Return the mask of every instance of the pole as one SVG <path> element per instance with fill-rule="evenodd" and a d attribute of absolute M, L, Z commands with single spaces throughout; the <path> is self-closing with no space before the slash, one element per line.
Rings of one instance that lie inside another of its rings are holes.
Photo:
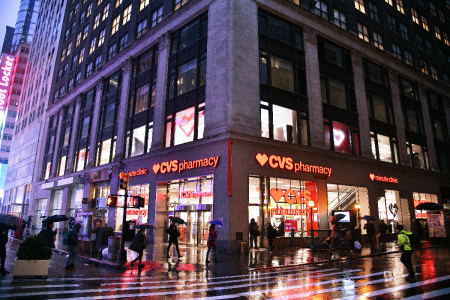
<path fill-rule="evenodd" d="M 313 209 L 312 207 L 310 208 L 311 214 L 310 212 L 311 216 L 311 250 L 314 250 L 314 238 L 313 223 Z"/>
<path fill-rule="evenodd" d="M 126 252 L 124 248 L 125 244 L 125 236 L 126 216 L 127 205 L 128 195 L 128 191 L 129 190 L 125 189 L 124 201 L 123 212 L 122 228 L 122 232 L 121 245 L 119 258 L 121 262 L 126 262 Z"/>

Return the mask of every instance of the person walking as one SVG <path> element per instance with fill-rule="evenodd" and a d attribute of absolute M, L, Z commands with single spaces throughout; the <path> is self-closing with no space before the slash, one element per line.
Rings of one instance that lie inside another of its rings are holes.
<path fill-rule="evenodd" d="M 182 256 L 179 250 L 178 241 L 178 237 L 182 236 L 181 235 L 176 226 L 174 223 L 171 223 L 169 228 L 168 228 L 166 232 L 169 234 L 169 244 L 167 250 L 167 258 L 169 258 L 169 251 L 173 243 L 175 245 L 177 253 L 178 253 L 178 258 L 181 258 Z"/>
<path fill-rule="evenodd" d="M 410 243 L 410 241 L 408 235 L 412 235 L 412 232 L 406 231 L 402 225 L 397 225 L 396 230 L 398 234 L 398 238 L 397 245 L 401 250 L 402 252 L 400 261 L 404 264 L 407 269 L 409 274 L 405 279 L 408 280 L 413 280 L 415 279 L 415 275 L 411 259 L 412 253 L 412 249 Z"/>
<path fill-rule="evenodd" d="M 422 224 L 421 226 L 420 220 L 416 219 L 413 222 L 413 230 L 419 237 L 420 238 L 422 239 L 423 231 Z"/>
<path fill-rule="evenodd" d="M 11 225 L 3 223 L 0 223 L 0 258 L 1 264 L 0 273 L 1 275 L 5 275 L 10 273 L 5 269 L 6 251 L 6 245 L 8 241 L 8 232 L 11 228 L 11 230 L 15 230 L 17 229 L 15 225 Z"/>
<path fill-rule="evenodd" d="M 332 249 L 334 245 L 337 245 L 340 249 L 340 224 L 338 223 L 336 223 L 332 225 L 332 232 L 330 237 L 331 239 L 329 250 L 329 253 L 332 254 Z"/>
<path fill-rule="evenodd" d="M 68 251 L 69 255 L 66 264 L 65 269 L 66 271 L 70 271 L 75 270 L 74 263 L 76 259 L 78 256 L 78 234 L 82 226 L 80 223 L 76 223 L 70 232 L 67 241 L 68 247 Z"/>
<path fill-rule="evenodd" d="M 53 222 L 49 222 L 46 228 L 42 231 L 42 235 L 48 247 L 53 248 L 51 249 L 55 248 L 55 244 L 57 232 L 58 229 L 56 229 L 53 232 L 54 224 Z"/>
<path fill-rule="evenodd" d="M 378 230 L 380 235 L 381 241 L 382 243 L 386 244 L 386 235 L 388 227 L 387 226 L 384 222 L 382 219 L 378 225 Z"/>
<path fill-rule="evenodd" d="M 277 230 L 269 223 L 267 225 L 267 235 L 270 248 L 270 252 L 274 251 L 275 247 L 273 245 L 274 240 L 277 236 Z"/>
<path fill-rule="evenodd" d="M 370 220 L 367 220 L 367 222 L 364 226 L 364 228 L 366 231 L 369 241 L 371 248 L 373 248 L 374 247 L 373 242 L 373 237 L 376 232 L 374 225 L 372 224 Z"/>
<path fill-rule="evenodd" d="M 284 218 L 281 218 L 280 224 L 278 226 L 278 236 L 283 237 L 285 236 L 285 222 Z"/>
<path fill-rule="evenodd" d="M 138 253 L 138 257 L 136 257 L 132 262 L 131 260 L 131 265 L 133 268 L 134 263 L 139 260 L 139 266 L 143 266 L 142 261 L 143 254 L 143 250 L 146 248 L 145 237 L 145 229 L 143 228 L 138 231 L 138 232 L 128 248 Z"/>
<path fill-rule="evenodd" d="M 215 229 L 215 224 L 211 224 L 209 231 L 208 237 L 207 244 L 208 249 L 206 255 L 206 264 L 210 263 L 209 256 L 210 252 L 213 247 L 214 250 L 214 261 L 217 262 L 217 247 L 216 242 L 218 234 L 218 233 Z"/>
<path fill-rule="evenodd" d="M 249 225 L 250 239 L 250 248 L 253 248 L 253 244 L 256 249 L 258 249 L 257 240 L 257 238 L 260 234 L 259 227 L 257 224 L 257 223 L 253 217 Z"/>

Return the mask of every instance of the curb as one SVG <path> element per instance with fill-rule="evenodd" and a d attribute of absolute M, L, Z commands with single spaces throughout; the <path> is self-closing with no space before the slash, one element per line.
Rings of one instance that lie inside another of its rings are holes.
<path fill-rule="evenodd" d="M 351 257 L 348 257 L 336 259 L 325 260 L 316 262 L 310 262 L 299 264 L 291 265 L 275 266 L 271 266 L 256 268 L 249 269 L 249 271 L 253 271 L 268 270 L 272 269 L 291 268 L 295 268 L 304 266 L 309 265 L 314 265 L 327 263 L 343 261 L 348 260 L 358 259 L 370 257 L 374 257 L 391 254 L 398 253 L 402 252 L 399 249 L 398 251 L 394 251 L 378 253 L 374 254 L 363 255 Z M 430 249 L 435 248 L 446 247 L 450 246 L 450 244 L 443 244 L 445 245 L 440 245 L 424 247 L 421 247 L 421 249 Z"/>

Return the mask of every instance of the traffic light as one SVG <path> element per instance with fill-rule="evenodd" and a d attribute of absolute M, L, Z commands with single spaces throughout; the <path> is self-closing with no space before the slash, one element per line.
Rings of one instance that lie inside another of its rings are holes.
<path fill-rule="evenodd" d="M 108 196 L 107 200 L 106 201 L 106 205 L 109 207 L 116 207 L 117 205 L 117 196 Z"/>
<path fill-rule="evenodd" d="M 120 186 L 118 186 L 122 189 L 127 190 L 128 188 L 129 176 L 128 172 L 124 173 L 122 173 L 124 172 L 120 173 L 119 178 L 120 176 Z"/>

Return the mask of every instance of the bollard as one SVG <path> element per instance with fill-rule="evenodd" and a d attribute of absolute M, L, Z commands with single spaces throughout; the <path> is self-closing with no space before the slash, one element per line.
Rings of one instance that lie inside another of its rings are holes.
<path fill-rule="evenodd" d="M 294 247 L 294 230 L 292 227 L 290 237 L 291 237 L 290 242 L 290 247 Z"/>
<path fill-rule="evenodd" d="M 246 243 L 245 242 L 241 242 L 240 251 L 241 254 L 244 254 L 245 253 Z"/>

